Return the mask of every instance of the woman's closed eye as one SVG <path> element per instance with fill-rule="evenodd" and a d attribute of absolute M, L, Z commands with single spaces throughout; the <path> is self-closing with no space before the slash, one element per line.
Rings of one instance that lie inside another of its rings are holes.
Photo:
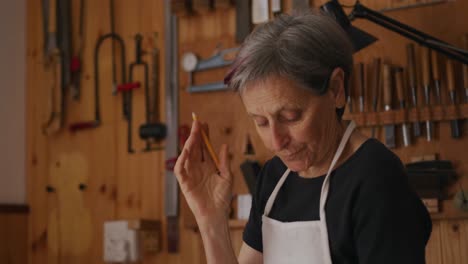
<path fill-rule="evenodd" d="M 281 122 L 293 122 L 298 121 L 300 120 L 302 116 L 300 111 L 283 111 L 283 112 L 279 114 L 278 119 Z"/>

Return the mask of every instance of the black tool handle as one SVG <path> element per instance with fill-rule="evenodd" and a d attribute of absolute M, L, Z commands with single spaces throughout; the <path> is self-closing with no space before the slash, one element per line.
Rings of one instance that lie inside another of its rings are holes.
<path fill-rule="evenodd" d="M 136 53 L 135 62 L 137 64 L 141 64 L 143 63 L 142 58 L 143 54 L 142 45 L 142 40 L 143 38 L 141 34 L 136 34 L 135 37 L 135 49 Z"/>

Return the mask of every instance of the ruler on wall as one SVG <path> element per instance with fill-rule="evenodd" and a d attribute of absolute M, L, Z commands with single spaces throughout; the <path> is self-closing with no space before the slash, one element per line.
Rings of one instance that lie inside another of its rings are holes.
<path fill-rule="evenodd" d="M 178 184 L 173 170 L 178 154 L 178 65 L 177 52 L 178 54 L 177 19 L 176 15 L 172 14 L 171 9 L 170 0 L 166 0 L 165 5 L 165 47 L 166 51 L 165 62 L 165 103 L 166 113 L 167 133 L 165 155 L 166 153 L 166 165 L 164 184 L 164 202 L 165 210 L 168 248 L 168 252 L 173 253 L 178 252 L 179 240 L 178 207 Z"/>

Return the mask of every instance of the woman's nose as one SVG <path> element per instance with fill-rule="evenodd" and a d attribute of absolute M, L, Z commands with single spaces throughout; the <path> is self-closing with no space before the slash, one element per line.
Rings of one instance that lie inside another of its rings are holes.
<path fill-rule="evenodd" d="M 271 132 L 270 130 L 271 136 L 271 146 L 273 151 L 279 151 L 285 148 L 289 142 L 289 137 L 286 131 L 283 129 L 277 126 L 271 126 Z"/>

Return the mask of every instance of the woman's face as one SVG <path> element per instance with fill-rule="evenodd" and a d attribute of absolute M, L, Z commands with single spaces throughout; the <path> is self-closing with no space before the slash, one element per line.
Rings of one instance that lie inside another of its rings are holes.
<path fill-rule="evenodd" d="M 337 93 L 329 89 L 327 93 L 321 96 L 316 95 L 288 79 L 277 77 L 273 77 L 249 85 L 242 90 L 241 97 L 248 114 L 254 121 L 257 131 L 266 147 L 273 152 L 293 171 L 303 172 L 312 166 L 317 166 L 327 158 L 330 151 L 334 151 L 337 130 L 339 125 L 335 109 L 344 105 L 344 94 Z"/>

